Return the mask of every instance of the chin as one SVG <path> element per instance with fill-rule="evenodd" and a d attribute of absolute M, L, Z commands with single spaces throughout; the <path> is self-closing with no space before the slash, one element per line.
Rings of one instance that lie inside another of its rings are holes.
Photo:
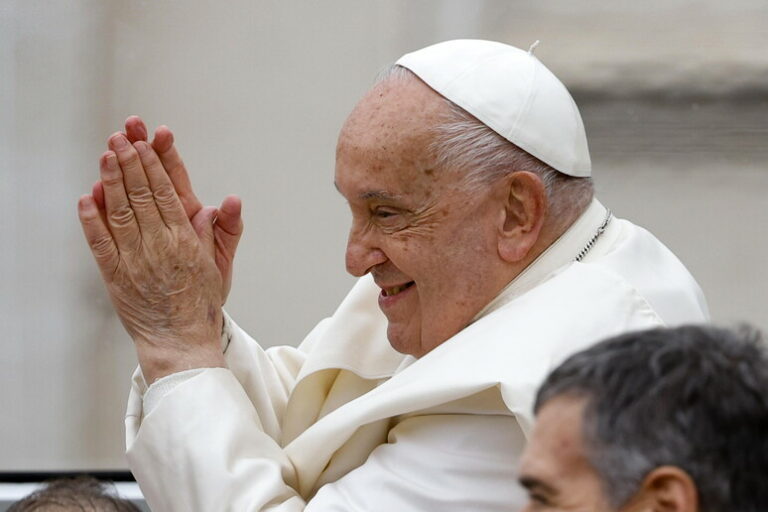
<path fill-rule="evenodd" d="M 388 340 L 393 349 L 401 353 L 411 355 L 415 357 L 419 357 L 422 355 L 421 351 L 420 336 L 408 332 L 408 330 L 398 326 L 394 326 L 390 324 L 387 333 Z"/>

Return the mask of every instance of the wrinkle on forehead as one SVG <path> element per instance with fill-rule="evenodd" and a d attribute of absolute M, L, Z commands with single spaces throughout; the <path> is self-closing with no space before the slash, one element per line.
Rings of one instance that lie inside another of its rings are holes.
<path fill-rule="evenodd" d="M 433 240 L 436 228 L 446 220 L 457 205 L 451 201 L 462 188 L 459 174 L 454 171 L 438 172 L 432 148 L 435 135 L 434 126 L 443 120 L 447 110 L 446 102 L 422 81 L 415 79 L 391 79 L 376 85 L 357 105 L 342 129 L 337 148 L 337 188 L 342 186 L 348 200 L 394 202 L 404 209 L 401 214 L 408 228 L 392 232 L 395 239 L 402 242 L 410 239 Z"/>
<path fill-rule="evenodd" d="M 426 154 L 433 137 L 433 128 L 447 112 L 445 101 L 435 92 L 420 80 L 416 78 L 392 78 L 376 85 L 361 99 L 347 119 L 341 131 L 337 151 L 346 150 L 372 152 L 393 157 L 397 153 L 401 153 L 406 159 L 408 151 L 402 151 L 407 148 L 420 147 L 422 156 Z M 425 163 L 422 168 L 432 170 L 432 162 Z"/>

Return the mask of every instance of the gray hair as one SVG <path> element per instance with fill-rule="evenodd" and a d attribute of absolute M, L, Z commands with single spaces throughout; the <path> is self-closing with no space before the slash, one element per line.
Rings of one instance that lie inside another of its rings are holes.
<path fill-rule="evenodd" d="M 435 154 L 438 169 L 464 171 L 466 186 L 480 191 L 502 178 L 516 171 L 528 171 L 538 176 L 546 189 L 549 215 L 556 223 L 569 222 L 586 208 L 594 195 L 592 178 L 577 178 L 562 173 L 526 152 L 497 133 L 459 106 L 447 99 L 443 98 L 447 106 L 444 122 L 435 127 L 435 139 L 429 149 Z M 419 79 L 416 75 L 406 68 L 393 64 L 379 76 L 378 83 L 388 80 Z"/>
<path fill-rule="evenodd" d="M 755 512 L 768 510 L 768 486 L 763 485 L 768 469 L 768 359 L 759 332 L 746 327 L 730 330 L 704 326 L 687 326 L 673 329 L 657 329 L 626 334 L 605 341 L 572 356 L 550 374 L 538 392 L 535 407 L 537 412 L 547 402 L 557 396 L 585 397 L 586 401 L 582 432 L 589 461 L 600 476 L 606 496 L 615 508 L 622 506 L 639 490 L 645 477 L 657 467 L 668 465 L 679 467 L 688 473 L 696 483 L 701 512 Z"/>

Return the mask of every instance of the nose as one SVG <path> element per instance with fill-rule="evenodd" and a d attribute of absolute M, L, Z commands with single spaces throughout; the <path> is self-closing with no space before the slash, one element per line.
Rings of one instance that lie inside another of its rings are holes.
<path fill-rule="evenodd" d="M 363 227 L 358 227 L 353 225 L 350 231 L 348 239 L 345 258 L 347 272 L 356 277 L 361 277 L 369 272 L 372 267 L 388 260 L 385 254 L 375 241 L 375 237 Z"/>

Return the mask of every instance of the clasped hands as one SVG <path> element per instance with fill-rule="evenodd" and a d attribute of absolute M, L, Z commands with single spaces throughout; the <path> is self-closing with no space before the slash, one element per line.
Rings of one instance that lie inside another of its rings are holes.
<path fill-rule="evenodd" d="M 140 365 L 146 381 L 150 383 L 166 375 L 187 369 L 226 366 L 221 347 L 222 309 L 230 288 L 234 254 L 242 232 L 240 200 L 234 196 L 226 197 L 220 207 L 203 206 L 194 193 L 185 167 L 174 144 L 172 132 L 165 126 L 158 128 L 151 143 L 147 139 L 146 125 L 134 115 L 126 120 L 125 131 L 113 134 L 108 140 L 108 149 L 100 159 L 100 180 L 94 186 L 91 194 L 81 196 L 78 205 L 78 212 L 85 236 L 99 268 L 116 312 L 135 344 Z"/>

